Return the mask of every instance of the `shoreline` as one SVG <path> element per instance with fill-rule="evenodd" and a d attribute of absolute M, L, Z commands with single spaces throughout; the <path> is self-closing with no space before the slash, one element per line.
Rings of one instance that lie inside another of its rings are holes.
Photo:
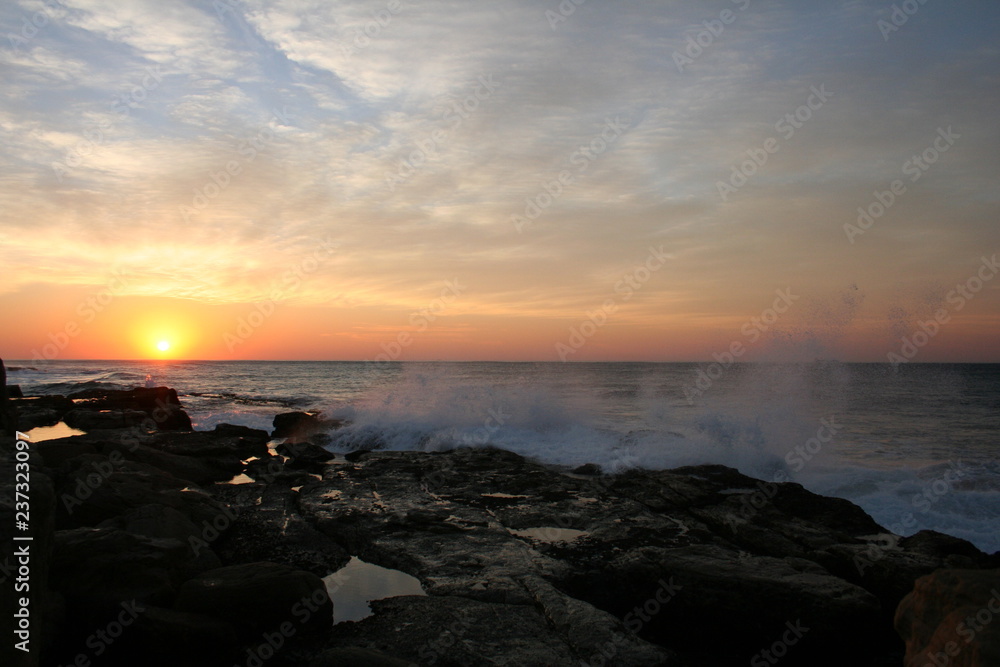
<path fill-rule="evenodd" d="M 499 449 L 461 449 L 435 453 L 376 451 L 334 457 L 316 443 L 327 425 L 301 412 L 275 416 L 273 432 L 220 424 L 212 431 L 192 431 L 175 391 L 163 388 L 116 393 L 93 389 L 85 398 L 11 399 L 24 418 L 91 425 L 84 434 L 30 444 L 36 539 L 35 584 L 41 592 L 32 608 L 46 651 L 40 664 L 70 664 L 81 655 L 97 658 L 87 639 L 124 612 L 127 602 L 142 608 L 93 664 L 175 664 L 308 664 L 491 664 L 498 659 L 530 664 L 723 665 L 787 653 L 781 664 L 899 664 L 905 650 L 923 650 L 901 605 L 922 576 L 960 571 L 995 575 L 1000 554 L 986 555 L 966 541 L 925 530 L 905 539 L 892 535 L 851 502 L 815 495 L 797 484 L 765 482 L 718 464 L 605 476 L 594 466 L 567 472 Z M 415 577 L 426 594 L 373 601 L 374 616 L 335 625 L 328 583 L 352 558 Z M 906 647 L 893 628 L 894 618 L 907 639 Z M 226 484 L 240 474 L 252 482 Z"/>

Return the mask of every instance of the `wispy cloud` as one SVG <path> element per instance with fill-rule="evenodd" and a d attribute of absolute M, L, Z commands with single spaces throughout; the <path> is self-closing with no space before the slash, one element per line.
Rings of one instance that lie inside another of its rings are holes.
<path fill-rule="evenodd" d="M 742 317 L 776 288 L 792 283 L 823 294 L 840 288 L 847 278 L 865 284 L 875 305 L 916 274 L 945 283 L 965 260 L 998 244 L 996 178 L 1000 165 L 996 112 L 1000 105 L 1000 55 L 986 26 L 998 18 L 980 3 L 930 4 L 887 44 L 876 26 L 886 4 L 867 0 L 839 3 L 743 2 L 583 4 L 554 30 L 545 15 L 547 3 L 507 0 L 482 5 L 454 0 L 322 2 L 318 0 L 228 0 L 216 3 L 151 0 L 20 0 L 0 7 L 1 34 L 21 35 L 25 19 L 44 15 L 44 25 L 3 45 L 0 117 L 0 257 L 9 271 L 2 290 L 10 295 L 28 284 L 101 284 L 110 265 L 125 265 L 135 274 L 129 293 L 231 303 L 257 300 L 277 273 L 329 236 L 341 249 L 295 296 L 295 304 L 322 306 L 345 302 L 390 311 L 418 307 L 440 281 L 459 275 L 471 284 L 455 312 L 535 319 L 571 318 L 599 303 L 651 244 L 663 244 L 674 258 L 623 313 L 621 322 L 661 324 Z M 937 127 L 952 125 L 966 136 L 855 248 L 843 240 L 843 224 L 925 146 Z M 811 87 L 825 85 L 835 95 L 730 198 L 720 202 L 717 185 L 806 101 Z M 520 234 L 510 219 L 565 171 L 573 182 Z M 725 9 L 737 16 L 680 72 L 673 56 Z M 628 129 L 598 152 L 601 128 L 617 117 Z"/>

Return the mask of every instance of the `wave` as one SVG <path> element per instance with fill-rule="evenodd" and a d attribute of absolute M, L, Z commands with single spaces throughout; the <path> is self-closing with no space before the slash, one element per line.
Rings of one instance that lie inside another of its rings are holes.
<path fill-rule="evenodd" d="M 394 385 L 371 392 L 359 401 L 326 406 L 326 414 L 349 423 L 331 434 L 330 450 L 343 453 L 359 449 L 438 451 L 462 447 L 498 447 L 550 464 L 569 468 L 596 462 L 608 474 L 635 468 L 662 469 L 709 463 L 725 464 L 753 477 L 769 481 L 794 481 L 819 494 L 846 498 L 862 507 L 884 526 L 905 537 L 927 528 L 967 539 L 989 553 L 1000 550 L 1000 466 L 987 460 L 925 461 L 907 454 L 895 457 L 880 444 L 847 436 L 820 442 L 822 420 L 795 400 L 772 400 L 768 405 L 689 410 L 683 405 L 666 406 L 656 395 L 639 401 L 642 428 L 625 428 L 608 419 L 607 392 L 566 392 L 564 387 L 528 385 L 487 386 L 415 372 Z"/>

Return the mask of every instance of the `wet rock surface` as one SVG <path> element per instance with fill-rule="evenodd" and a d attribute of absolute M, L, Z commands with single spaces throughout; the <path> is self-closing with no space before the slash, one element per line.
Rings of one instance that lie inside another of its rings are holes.
<path fill-rule="evenodd" d="M 932 550 L 916 542 L 893 541 L 869 516 L 848 501 L 821 497 L 793 484 L 766 484 L 722 466 L 701 466 L 665 471 L 636 471 L 621 476 L 589 478 L 564 474 L 505 451 L 472 449 L 438 454 L 368 452 L 328 467 L 321 482 L 300 489 L 300 508 L 322 531 L 368 562 L 405 571 L 421 580 L 430 598 L 390 602 L 397 625 L 418 626 L 438 598 L 541 610 L 553 638 L 575 648 L 564 653 L 578 661 L 600 649 L 625 651 L 613 642 L 616 631 L 676 653 L 659 655 L 662 664 L 746 664 L 760 651 L 789 635 L 796 641 L 784 664 L 899 664 L 903 648 L 892 631 L 891 618 L 906 589 L 878 576 L 884 572 L 909 583 L 955 559 L 986 567 L 992 560 L 960 540 L 941 539 Z M 344 639 L 385 651 L 391 647 L 379 642 L 383 620 L 377 615 L 344 632 Z M 588 644 L 572 633 L 580 621 L 557 623 L 550 609 L 583 604 L 591 615 L 586 638 L 607 638 Z M 440 655 L 435 664 L 464 664 L 457 654 Z M 463 638 L 463 647 L 475 647 L 475 636 Z M 644 664 L 638 657 L 617 664 Z"/>
<path fill-rule="evenodd" d="M 987 570 L 940 570 L 918 579 L 912 592 L 906 596 L 898 608 L 895 619 L 896 628 L 906 644 L 905 667 L 922 667 L 927 664 L 960 667 L 1000 665 L 1000 607 L 1000 569 Z"/>
<path fill-rule="evenodd" d="M 312 414 L 294 413 L 274 423 L 290 430 L 293 441 L 271 449 L 267 432 L 224 424 L 209 432 L 183 431 L 183 423 L 143 421 L 31 445 L 30 464 L 39 499 L 38 567 L 47 651 L 40 664 L 70 664 L 82 655 L 96 664 L 289 665 L 693 665 L 770 664 L 779 654 L 783 665 L 900 665 L 905 647 L 893 630 L 893 616 L 910 656 L 947 649 L 949 623 L 975 605 L 967 595 L 998 562 L 961 540 L 926 531 L 905 539 L 890 534 L 850 502 L 814 495 L 796 484 L 763 483 L 720 465 L 604 476 L 596 465 L 566 473 L 497 449 L 465 449 L 441 453 L 370 451 L 335 458 L 316 444 L 316 429 L 332 427 Z M 374 600 L 369 618 L 334 625 L 327 588 L 351 587 L 349 575 L 336 575 L 352 556 L 417 577 L 427 595 Z M 170 391 L 152 390 L 148 396 L 90 396 L 78 401 L 50 397 L 21 411 L 39 421 L 81 410 L 81 421 L 106 427 L 107 414 L 153 413 L 163 402 L 174 417 L 181 408 Z M 90 638 L 117 623 L 122 639 L 103 645 Z M 943 568 L 962 568 L 963 578 L 938 573 L 914 588 L 914 582 Z M 12 442 L 0 448 L 5 464 L 13 461 Z M 992 655 L 988 643 L 964 656 Z M 13 518 L 5 500 L 0 517 Z"/>

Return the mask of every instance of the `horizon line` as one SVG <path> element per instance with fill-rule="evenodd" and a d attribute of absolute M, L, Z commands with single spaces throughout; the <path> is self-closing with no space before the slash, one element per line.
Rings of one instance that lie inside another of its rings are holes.
<path fill-rule="evenodd" d="M 89 358 L 85 359 L 47 359 L 43 360 L 21 359 L 9 359 L 2 362 L 6 366 L 13 362 L 43 365 L 66 362 L 129 362 L 158 364 L 163 363 L 346 363 L 386 365 L 391 364 L 422 363 L 456 363 L 538 364 L 538 363 L 571 365 L 590 364 L 719 364 L 725 366 L 763 364 L 838 364 L 895 365 L 888 361 L 843 361 L 835 359 L 822 359 L 791 361 L 753 360 L 741 360 L 725 363 L 712 359 L 691 361 L 617 360 L 514 360 L 481 359 L 459 360 L 436 359 L 426 360 L 384 360 L 318 359 L 150 359 L 146 358 L 120 359 Z M 895 366 L 910 365 L 999 365 L 1000 361 L 911 361 Z"/>

